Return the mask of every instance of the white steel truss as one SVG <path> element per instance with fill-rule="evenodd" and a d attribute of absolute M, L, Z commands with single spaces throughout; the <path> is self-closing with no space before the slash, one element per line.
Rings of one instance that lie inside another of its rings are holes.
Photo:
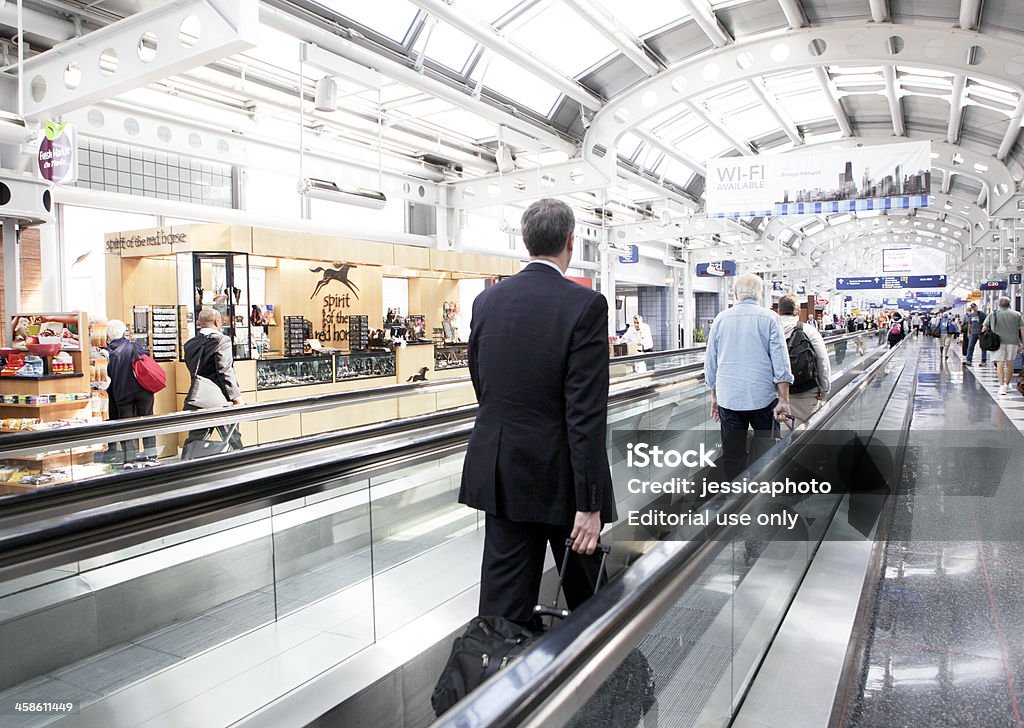
<path fill-rule="evenodd" d="M 253 47 L 258 27 L 258 4 L 249 0 L 179 0 L 133 15 L 84 36 L 64 42 L 24 63 L 23 115 L 28 119 L 37 121 L 56 116 Z"/>

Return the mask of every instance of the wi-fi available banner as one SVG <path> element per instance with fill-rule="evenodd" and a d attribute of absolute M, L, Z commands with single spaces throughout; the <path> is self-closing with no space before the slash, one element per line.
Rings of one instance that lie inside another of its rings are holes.
<path fill-rule="evenodd" d="M 731 157 L 712 159 L 707 164 L 705 203 L 707 217 L 764 217 L 927 207 L 930 189 L 931 145 L 925 141 L 832 150 L 819 149 L 772 156 Z"/>

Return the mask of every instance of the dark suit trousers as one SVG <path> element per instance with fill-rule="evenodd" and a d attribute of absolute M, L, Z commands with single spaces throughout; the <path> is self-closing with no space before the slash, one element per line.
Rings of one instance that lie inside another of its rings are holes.
<path fill-rule="evenodd" d="M 538 523 L 518 522 L 487 514 L 485 521 L 485 538 L 481 577 L 479 614 L 483 616 L 501 616 L 524 625 L 537 624 L 533 618 L 533 608 L 538 602 L 546 549 L 550 545 L 557 569 L 561 566 L 571 528 Z M 574 610 L 594 593 L 598 580 L 600 565 L 600 553 L 587 556 L 570 552 L 563 588 L 568 609 Z"/>

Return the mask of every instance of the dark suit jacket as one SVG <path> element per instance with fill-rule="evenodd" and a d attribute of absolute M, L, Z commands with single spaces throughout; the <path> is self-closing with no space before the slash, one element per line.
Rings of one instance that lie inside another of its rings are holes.
<path fill-rule="evenodd" d="M 465 458 L 459 502 L 509 520 L 571 526 L 577 511 L 601 511 L 603 523 L 615 520 L 615 506 L 606 447 L 607 405 L 609 380 L 608 309 L 604 296 L 564 278 L 547 265 L 536 263 L 481 293 L 474 302 L 468 351 L 470 372 L 480 406 Z"/>
<path fill-rule="evenodd" d="M 227 400 L 232 401 L 241 397 L 241 393 L 233 367 L 233 350 L 230 338 L 222 334 L 198 334 L 184 344 L 184 358 L 189 371 L 204 377 L 219 385 Z M 201 360 L 201 368 L 197 373 L 196 368 Z"/>

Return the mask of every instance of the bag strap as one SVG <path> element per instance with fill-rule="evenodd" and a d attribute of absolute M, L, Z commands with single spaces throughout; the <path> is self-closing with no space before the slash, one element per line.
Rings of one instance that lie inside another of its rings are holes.
<path fill-rule="evenodd" d="M 189 373 L 193 379 L 195 379 L 205 360 L 206 349 L 210 336 L 199 333 L 197 336 L 202 336 L 203 340 L 201 346 L 199 359 L 196 366 L 195 371 Z"/>

